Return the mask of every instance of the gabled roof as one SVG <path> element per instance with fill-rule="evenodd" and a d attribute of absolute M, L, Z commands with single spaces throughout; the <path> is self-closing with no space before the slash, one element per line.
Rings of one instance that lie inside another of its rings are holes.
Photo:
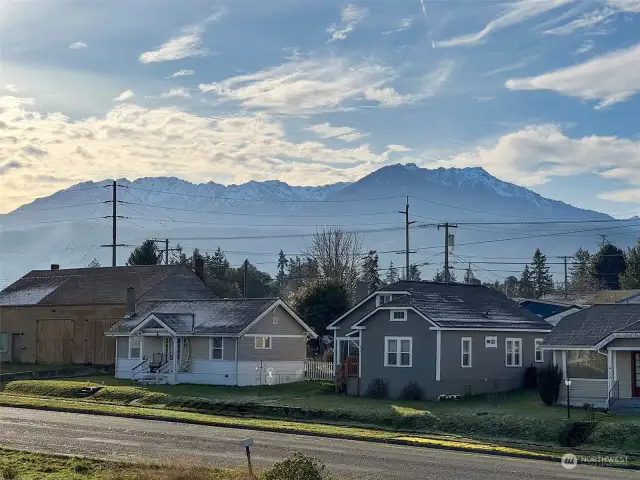
<path fill-rule="evenodd" d="M 182 298 L 208 298 L 215 297 L 194 272 L 184 265 L 155 265 L 153 266 L 138 266 L 87 268 L 52 270 L 33 270 L 0 292 L 0 305 L 45 305 L 126 303 L 126 288 L 133 285 L 137 299 Z"/>
<path fill-rule="evenodd" d="M 378 308 L 386 309 L 394 307 L 401 308 L 413 308 L 440 328 L 491 329 L 502 329 L 517 330 L 526 329 L 547 331 L 551 328 L 549 324 L 528 310 L 520 308 L 516 303 L 497 291 L 480 285 L 466 284 L 447 284 L 438 282 L 416 281 L 400 281 L 384 288 L 384 291 L 410 292 L 408 294 L 385 304 Z"/>
<path fill-rule="evenodd" d="M 114 335 L 127 334 L 152 315 L 160 320 L 177 333 L 204 334 L 222 334 L 237 335 L 242 333 L 264 314 L 276 306 L 280 306 L 289 312 L 302 327 L 315 337 L 315 333 L 281 300 L 277 298 L 241 299 L 216 299 L 189 301 L 164 301 L 148 302 L 139 306 L 136 316 L 124 320 L 113 326 L 108 333 Z"/>
<path fill-rule="evenodd" d="M 533 299 L 525 298 L 517 299 L 518 305 L 533 303 L 545 305 L 549 305 L 569 308 L 575 307 L 579 309 L 579 305 L 561 301 L 557 300 Z"/>
<path fill-rule="evenodd" d="M 640 290 L 604 290 L 599 292 L 588 300 L 586 303 L 593 305 L 602 304 L 611 304 L 618 303 L 640 294 Z"/>
<path fill-rule="evenodd" d="M 604 339 L 613 334 L 623 332 L 640 332 L 640 304 L 603 304 L 593 306 L 562 318 L 554 328 L 544 343 L 545 346 L 584 346 L 591 347 L 595 346 Z"/>

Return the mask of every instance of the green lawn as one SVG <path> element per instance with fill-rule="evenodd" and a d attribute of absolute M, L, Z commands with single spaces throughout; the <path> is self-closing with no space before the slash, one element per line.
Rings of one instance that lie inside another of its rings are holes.
<path fill-rule="evenodd" d="M 482 396 L 441 402 L 382 400 L 344 396 L 333 393 L 330 383 L 310 381 L 276 386 L 250 387 L 232 387 L 189 385 L 174 385 L 142 386 L 108 376 L 77 379 L 17 381 L 7 383 L 0 399 L 6 403 L 25 402 L 29 397 L 34 398 L 34 407 L 40 402 L 56 404 L 66 399 L 74 399 L 70 408 L 76 409 L 83 405 L 89 408 L 105 411 L 111 404 L 113 409 L 133 411 L 139 409 L 155 411 L 154 415 L 187 419 L 187 415 L 216 416 L 216 423 L 245 424 L 249 416 L 260 424 L 260 419 L 285 420 L 298 423 L 290 428 L 308 431 L 322 425 L 375 429 L 424 435 L 451 435 L 506 444 L 559 446 L 559 437 L 568 424 L 566 408 L 544 406 L 536 392 L 524 391 L 510 392 L 492 400 Z M 596 413 L 597 426 L 586 445 L 596 450 L 622 452 L 634 454 L 640 453 L 640 417 Z M 75 399 L 75 390 L 84 385 L 104 385 L 103 389 L 87 399 Z M 572 421 L 581 420 L 585 417 L 585 410 L 572 408 Z"/>

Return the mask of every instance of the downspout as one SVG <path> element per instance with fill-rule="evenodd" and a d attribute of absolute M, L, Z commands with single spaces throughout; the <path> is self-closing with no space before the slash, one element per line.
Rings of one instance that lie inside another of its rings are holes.
<path fill-rule="evenodd" d="M 238 347 L 239 341 L 238 337 L 235 337 L 235 356 L 234 354 L 235 360 L 235 372 L 236 386 L 238 386 Z"/>

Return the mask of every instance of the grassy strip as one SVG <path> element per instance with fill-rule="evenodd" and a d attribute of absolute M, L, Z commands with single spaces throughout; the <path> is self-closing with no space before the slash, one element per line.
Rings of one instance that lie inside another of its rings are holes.
<path fill-rule="evenodd" d="M 192 466 L 182 466 L 142 465 L 75 457 L 26 452 L 0 448 L 0 478 L 8 480 L 18 479 L 23 480 L 161 480 L 245 480 L 249 478 L 245 471 L 238 469 L 222 469 Z"/>
<path fill-rule="evenodd" d="M 0 398 L 0 405 L 56 411 L 72 412 L 188 423 L 233 428 L 240 428 L 274 432 L 289 433 L 382 443 L 436 448 L 468 452 L 509 456 L 553 461 L 557 461 L 566 450 L 556 451 L 549 445 L 530 445 L 524 446 L 506 442 L 499 444 L 492 441 L 482 441 L 452 436 L 426 436 L 357 427 L 349 427 L 334 425 L 305 423 L 262 418 L 258 419 L 218 416 L 200 413 L 159 409 L 144 407 L 127 407 L 69 400 L 22 397 L 3 394 Z M 640 458 L 631 458 L 628 467 L 640 469 Z M 604 452 L 595 452 L 577 448 L 575 452 L 584 455 L 593 455 Z"/>

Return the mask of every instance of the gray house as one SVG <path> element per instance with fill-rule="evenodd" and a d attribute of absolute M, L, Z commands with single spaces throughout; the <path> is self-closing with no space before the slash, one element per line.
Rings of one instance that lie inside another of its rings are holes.
<path fill-rule="evenodd" d="M 548 360 L 539 346 L 551 329 L 550 325 L 538 316 L 522 308 L 499 292 L 479 285 L 453 284 L 419 281 L 400 281 L 373 293 L 327 327 L 334 331 L 334 357 L 338 380 L 349 394 L 365 395 L 370 382 L 375 379 L 384 379 L 391 397 L 397 397 L 408 383 L 417 382 L 427 399 L 436 399 L 443 395 L 463 395 L 514 389 L 522 384 L 525 369 L 531 365 L 539 365 Z"/>
<path fill-rule="evenodd" d="M 291 382 L 304 379 L 307 338 L 317 336 L 290 308 L 285 302 L 277 298 L 238 299 L 171 300 L 149 301 L 136 306 L 133 293 L 129 288 L 126 316 L 105 334 L 116 339 L 115 376 L 147 383 L 183 383 L 225 385 L 256 385 Z"/>
<path fill-rule="evenodd" d="M 560 403 L 567 403 L 567 386 L 569 391 L 569 400 L 572 405 L 579 406 L 589 403 L 601 408 L 624 411 L 632 410 L 640 414 L 640 304 L 609 304 L 595 305 L 565 317 L 556 325 L 542 347 L 552 358 L 554 363 L 562 368 L 565 379 L 571 382 L 568 386 L 563 385 L 560 391 Z"/>

